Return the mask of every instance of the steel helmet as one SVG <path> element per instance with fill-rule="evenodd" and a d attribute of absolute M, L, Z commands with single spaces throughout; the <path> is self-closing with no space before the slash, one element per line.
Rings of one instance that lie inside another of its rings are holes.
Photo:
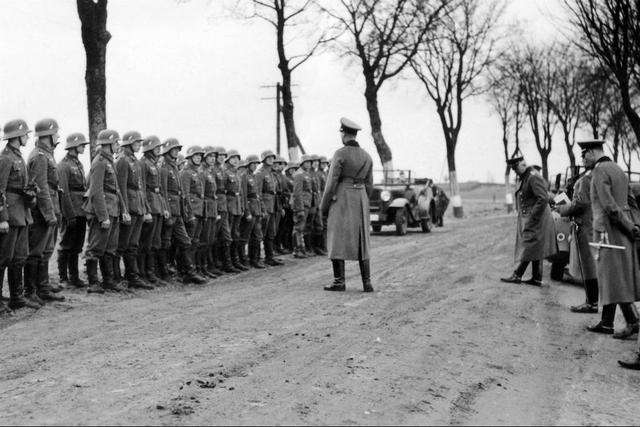
<path fill-rule="evenodd" d="M 65 150 L 67 150 L 78 147 L 78 146 L 85 145 L 89 144 L 85 137 L 82 133 L 73 133 L 69 135 L 68 136 L 66 140 Z"/>
<path fill-rule="evenodd" d="M 150 151 L 156 148 L 157 147 L 163 145 L 158 137 L 154 135 L 151 135 L 146 137 L 143 141 L 142 148 L 142 152 L 145 152 Z"/>
<path fill-rule="evenodd" d="M 225 148 L 221 147 L 214 147 L 213 150 L 214 150 L 213 152 L 218 155 L 227 155 Z"/>
<path fill-rule="evenodd" d="M 320 163 L 328 163 L 326 164 L 330 163 L 326 157 L 325 156 L 321 156 L 320 159 Z"/>
<path fill-rule="evenodd" d="M 205 157 L 211 154 L 217 155 L 216 148 L 212 146 L 205 146 L 204 148 L 203 146 L 204 156 Z"/>
<path fill-rule="evenodd" d="M 276 157 L 275 153 L 274 153 L 270 150 L 268 150 L 261 153 L 261 161 L 263 162 L 269 157 L 273 157 L 275 162 Z"/>
<path fill-rule="evenodd" d="M 310 156 L 313 162 L 314 161 L 320 161 L 321 159 L 321 157 L 319 155 L 314 154 L 310 155 Z"/>
<path fill-rule="evenodd" d="M 48 136 L 56 134 L 59 129 L 57 122 L 53 119 L 47 118 L 48 119 L 43 119 L 37 122 L 35 126 L 35 136 L 39 137 L 42 136 Z"/>
<path fill-rule="evenodd" d="M 276 156 L 274 163 L 278 163 L 286 165 L 288 162 L 281 156 Z"/>
<path fill-rule="evenodd" d="M 15 119 L 17 120 L 12 120 L 8 122 L 4 125 L 3 131 L 4 135 L 3 134 L 3 139 L 7 139 L 14 138 L 26 135 L 32 131 L 28 127 L 27 122 L 21 119 Z"/>
<path fill-rule="evenodd" d="M 315 158 L 311 155 L 303 155 L 300 162 L 300 166 L 305 162 L 312 162 L 314 159 Z"/>
<path fill-rule="evenodd" d="M 182 146 L 179 141 L 175 138 L 169 138 L 164 142 L 161 154 L 163 155 L 168 153 L 174 148 L 182 149 Z"/>
<path fill-rule="evenodd" d="M 200 154 L 204 156 L 205 151 L 199 146 L 192 146 L 188 148 L 185 157 L 188 158 L 189 158 L 196 154 Z"/>
<path fill-rule="evenodd" d="M 258 156 L 256 155 L 248 155 L 245 160 L 246 165 L 248 166 L 251 164 L 257 164 L 261 162 Z"/>
<path fill-rule="evenodd" d="M 135 142 L 142 141 L 144 140 L 139 132 L 135 131 L 129 131 L 123 135 L 121 146 L 127 146 L 132 144 Z"/>
<path fill-rule="evenodd" d="M 121 139 L 117 131 L 108 129 L 104 130 L 100 131 L 98 135 L 97 142 L 100 145 L 104 145 L 116 143 Z"/>
<path fill-rule="evenodd" d="M 242 161 L 242 159 L 238 164 L 237 168 L 239 169 L 242 168 L 246 168 L 248 167 L 248 163 L 246 161 Z"/>
<path fill-rule="evenodd" d="M 299 168 L 299 164 L 295 162 L 291 162 L 290 164 L 289 162 L 285 168 L 285 171 L 292 170 L 290 169 L 295 169 Z"/>
<path fill-rule="evenodd" d="M 228 161 L 233 157 L 238 157 L 239 160 L 241 160 L 241 157 L 238 151 L 233 149 L 226 152 L 227 157 L 226 161 Z M 222 154 L 224 153 L 219 153 Z"/>

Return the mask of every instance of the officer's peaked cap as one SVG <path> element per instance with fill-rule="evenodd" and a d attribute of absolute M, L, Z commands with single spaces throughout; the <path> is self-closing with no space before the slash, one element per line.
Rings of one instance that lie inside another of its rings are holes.
<path fill-rule="evenodd" d="M 583 151 L 584 150 L 592 149 L 597 148 L 595 149 L 600 148 L 605 144 L 605 140 L 594 139 L 593 140 L 589 140 L 579 141 L 577 143 Z"/>
<path fill-rule="evenodd" d="M 344 117 L 340 119 L 340 122 L 341 126 L 340 130 L 345 133 L 350 134 L 355 134 L 362 129 L 358 124 L 351 120 L 347 118 Z"/>

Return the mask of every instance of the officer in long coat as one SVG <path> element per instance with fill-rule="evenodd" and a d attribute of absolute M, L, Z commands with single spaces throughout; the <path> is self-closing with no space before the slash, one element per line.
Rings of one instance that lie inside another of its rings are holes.
<path fill-rule="evenodd" d="M 35 192 L 30 188 L 27 168 L 19 148 L 27 145 L 29 129 L 24 120 L 18 119 L 7 122 L 3 129 L 3 140 L 7 140 L 6 146 L 0 155 L 0 267 L 3 275 L 6 268 L 8 272 L 8 282 L 10 297 L 8 307 L 13 310 L 25 307 L 37 309 L 42 306 L 38 303 L 25 298 L 23 284 L 23 269 L 28 253 L 28 227 L 33 221 L 29 208 L 35 204 Z M 0 311 L 6 311 L 1 300 Z"/>
<path fill-rule="evenodd" d="M 60 197 L 60 204 L 62 216 L 60 246 L 58 252 L 58 268 L 61 281 L 67 280 L 70 285 L 80 289 L 86 287 L 86 283 L 79 278 L 78 257 L 82 251 L 86 235 L 87 222 L 85 214 L 82 208 L 87 187 L 86 179 L 83 165 L 79 158 L 84 152 L 86 147 L 89 143 L 82 133 L 72 133 L 67 138 L 65 148 L 67 154 L 58 165 L 59 185 L 61 190 Z"/>
<path fill-rule="evenodd" d="M 515 261 L 519 263 L 512 276 L 500 280 L 509 283 L 524 283 L 536 286 L 542 286 L 543 268 L 542 260 L 557 253 L 557 247 L 555 233 L 555 228 L 550 209 L 546 181 L 534 168 L 528 166 L 522 157 L 516 157 L 509 160 L 508 164 L 516 171 L 520 179 L 520 185 L 516 193 L 518 200 L 518 212 L 516 236 Z M 530 262 L 532 266 L 532 278 L 523 281 L 522 277 Z"/>
<path fill-rule="evenodd" d="M 118 250 L 118 255 L 124 260 L 125 268 L 125 279 L 129 288 L 148 289 L 154 289 L 153 285 L 142 280 L 138 264 L 139 245 L 143 224 L 153 220 L 150 213 L 145 191 L 143 166 L 141 161 L 137 159 L 135 155 L 140 149 L 144 139 L 138 131 L 130 131 L 123 135 L 120 155 L 115 164 L 118 183 L 123 199 L 126 211 L 130 214 L 131 220 L 129 224 L 120 224 Z M 119 270 L 119 265 L 113 268 Z"/>
<path fill-rule="evenodd" d="M 144 190 L 148 211 L 151 216 L 151 221 L 143 223 L 140 239 L 140 252 L 138 256 L 138 265 L 140 273 L 149 282 L 153 284 L 158 283 L 158 274 L 162 280 L 166 280 L 168 276 L 168 271 L 163 263 L 158 262 L 158 252 L 161 248 L 161 237 L 163 221 L 170 217 L 166 201 L 161 190 L 160 181 L 160 170 L 159 161 L 162 143 L 157 136 L 151 135 L 144 139 L 142 147 L 143 156 L 141 160 Z"/>
<path fill-rule="evenodd" d="M 58 225 L 61 215 L 59 197 L 59 181 L 56 161 L 53 154 L 59 138 L 58 131 L 58 125 L 54 119 L 44 119 L 37 122 L 35 128 L 36 142 L 27 163 L 30 178 L 35 184 L 37 189 L 36 206 L 32 211 L 33 221 L 29 231 L 29 253 L 24 269 L 25 292 L 28 297 L 39 303 L 46 301 L 64 301 L 64 297 L 56 294 L 49 284 L 48 265 L 56 244 L 58 233 Z"/>
<path fill-rule="evenodd" d="M 313 198 L 313 189 L 312 178 L 310 173 L 312 158 L 310 155 L 302 155 L 299 169 L 293 174 L 293 187 L 291 199 L 291 205 L 293 213 L 293 226 L 294 258 L 306 258 L 305 234 L 307 229 L 306 225 Z"/>
<path fill-rule="evenodd" d="M 194 261 L 196 270 L 201 276 L 205 277 L 209 276 L 206 270 L 206 259 L 202 258 L 201 243 L 201 239 L 205 218 L 204 180 L 200 172 L 200 168 L 204 151 L 200 146 L 192 146 L 187 150 L 186 159 L 186 163 L 180 174 L 182 189 L 185 198 L 186 216 L 186 223 L 187 231 L 191 240 L 191 244 L 189 248 L 190 256 Z"/>
<path fill-rule="evenodd" d="M 102 130 L 98 135 L 97 143 L 100 147 L 92 162 L 89 177 L 89 187 L 83 207 L 88 219 L 89 227 L 88 240 L 85 252 L 86 267 L 89 284 L 88 293 L 102 293 L 106 290 L 118 292 L 125 291 L 114 280 L 114 266 L 117 255 L 120 219 L 124 223 L 130 223 L 130 217 L 125 207 L 124 201 L 118 185 L 114 164 L 113 154 L 117 149 L 120 136 L 115 130 Z M 97 272 L 98 262 L 102 275 L 102 283 L 99 282 Z"/>
<path fill-rule="evenodd" d="M 327 240 L 328 256 L 332 261 L 334 276 L 334 283 L 323 288 L 329 291 L 345 291 L 345 260 L 359 260 L 364 292 L 373 292 L 370 277 L 370 244 L 369 197 L 373 188 L 372 160 L 368 153 L 361 148 L 356 140 L 357 132 L 362 128 L 349 119 L 342 118 L 340 132 L 344 146 L 335 152 L 333 157 L 320 207 L 322 213 L 326 213 L 328 218 L 327 231 Z"/>
<path fill-rule="evenodd" d="M 171 246 L 175 243 L 178 270 L 182 275 L 184 283 L 204 284 L 206 280 L 195 273 L 193 261 L 189 249 L 191 244 L 191 240 L 187 232 L 183 219 L 186 215 L 184 196 L 177 161 L 182 146 L 176 138 L 169 138 L 163 144 L 162 153 L 164 157 L 160 172 L 161 180 L 161 190 L 168 207 L 170 218 L 163 222 L 162 239 L 162 248 L 160 252 L 159 261 L 166 264 Z"/>
<path fill-rule="evenodd" d="M 202 234 L 201 256 L 206 264 L 205 273 L 210 277 L 215 278 L 220 276 L 224 273 L 215 267 L 214 252 L 216 229 L 216 225 L 219 219 L 217 204 L 217 184 L 214 172 L 214 168 L 217 156 L 215 147 L 208 146 L 204 148 L 204 158 L 200 168 L 200 172 L 204 185 L 205 217 Z"/>

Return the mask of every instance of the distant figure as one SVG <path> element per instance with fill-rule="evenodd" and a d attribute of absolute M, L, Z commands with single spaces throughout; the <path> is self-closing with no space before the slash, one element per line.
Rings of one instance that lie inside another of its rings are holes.
<path fill-rule="evenodd" d="M 327 242 L 328 254 L 333 266 L 334 283 L 323 288 L 328 291 L 345 291 L 345 260 L 358 260 L 361 274 L 364 292 L 373 292 L 370 277 L 369 197 L 373 187 L 372 160 L 368 153 L 361 148 L 356 140 L 357 132 L 362 128 L 350 120 L 342 118 L 340 132 L 344 146 L 334 153 L 321 204 L 321 212 L 327 215 Z"/>
<path fill-rule="evenodd" d="M 443 218 L 449 203 L 449 199 L 443 189 L 438 186 L 433 186 L 434 206 L 435 204 L 433 223 L 438 227 L 443 227 Z"/>

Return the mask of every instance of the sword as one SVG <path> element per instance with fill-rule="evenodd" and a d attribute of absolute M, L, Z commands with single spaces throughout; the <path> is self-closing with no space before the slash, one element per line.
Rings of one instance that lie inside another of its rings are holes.
<path fill-rule="evenodd" d="M 609 249 L 622 250 L 626 250 L 626 247 L 622 246 L 615 245 L 599 242 L 597 243 L 591 242 L 590 241 L 589 246 L 600 249 L 605 248 Z"/>

